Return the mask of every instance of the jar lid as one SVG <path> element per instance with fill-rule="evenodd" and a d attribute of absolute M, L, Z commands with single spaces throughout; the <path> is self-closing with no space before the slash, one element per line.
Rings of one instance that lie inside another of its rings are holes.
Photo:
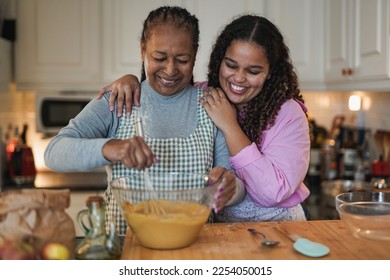
<path fill-rule="evenodd" d="M 103 204 L 104 202 L 104 201 L 103 197 L 99 196 L 89 196 L 87 199 L 86 204 L 87 206 L 92 204 L 94 203 Z"/>

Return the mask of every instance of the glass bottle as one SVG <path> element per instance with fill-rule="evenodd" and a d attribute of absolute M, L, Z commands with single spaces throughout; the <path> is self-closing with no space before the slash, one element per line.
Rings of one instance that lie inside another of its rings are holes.
<path fill-rule="evenodd" d="M 77 221 L 80 227 L 85 233 L 85 237 L 76 248 L 76 259 L 96 260 L 119 259 L 121 251 L 120 244 L 115 233 L 115 226 L 110 224 L 110 232 L 106 235 L 105 226 L 105 212 L 104 199 L 99 196 L 89 196 L 86 203 L 87 209 L 80 211 L 77 217 Z M 84 216 L 88 216 L 90 227 L 86 226 L 84 222 Z"/>
<path fill-rule="evenodd" d="M 364 132 L 364 138 L 363 143 L 361 149 L 361 156 L 363 163 L 363 167 L 365 176 L 365 180 L 366 182 L 370 182 L 372 177 L 372 169 L 371 165 L 373 160 L 372 151 L 372 146 L 373 146 L 372 142 L 372 138 L 371 131 L 367 128 Z"/>
<path fill-rule="evenodd" d="M 342 150 L 342 171 L 343 179 L 346 180 L 354 180 L 356 169 L 357 171 L 358 155 L 357 144 L 354 138 L 354 132 L 352 131 L 347 131 L 347 138 L 345 142 L 344 143 Z"/>
<path fill-rule="evenodd" d="M 338 177 L 337 160 L 337 154 L 336 141 L 333 139 L 328 138 L 330 139 L 326 139 L 322 147 L 321 154 L 321 165 L 322 179 L 325 180 L 334 180 Z"/>
<path fill-rule="evenodd" d="M 15 126 L 14 130 L 13 137 L 9 136 L 8 142 L 6 143 L 7 159 L 9 161 L 10 161 L 12 154 L 15 151 L 16 147 L 21 145 L 22 143 L 19 132 L 19 128 Z M 8 129 L 10 133 L 12 130 L 12 126 L 10 123 Z M 11 135 L 11 133 L 8 134 Z"/>

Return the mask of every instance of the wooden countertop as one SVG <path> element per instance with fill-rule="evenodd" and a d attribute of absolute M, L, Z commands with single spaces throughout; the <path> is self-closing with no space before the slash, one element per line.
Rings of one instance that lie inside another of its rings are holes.
<path fill-rule="evenodd" d="M 341 220 L 320 220 L 316 221 L 295 221 L 273 222 L 239 223 L 211 223 L 204 226 L 196 242 L 190 246 L 182 249 L 172 250 L 155 250 L 142 247 L 133 235 L 129 228 L 125 238 L 121 259 L 161 260 L 165 259 L 198 260 L 242 260 L 246 259 L 251 260 L 259 259 L 278 260 L 296 259 L 301 260 L 314 259 L 361 260 L 380 259 L 390 260 L 390 241 L 377 241 L 357 238 L 351 235 Z M 290 234 L 296 234 L 313 241 L 322 243 L 330 248 L 330 254 L 320 258 L 311 258 L 300 254 L 293 249 L 291 240 L 276 229 L 277 227 Z M 264 233 L 271 239 L 279 240 L 280 244 L 272 249 L 260 245 L 261 238 L 254 237 L 246 230 L 249 228 L 254 228 Z"/>

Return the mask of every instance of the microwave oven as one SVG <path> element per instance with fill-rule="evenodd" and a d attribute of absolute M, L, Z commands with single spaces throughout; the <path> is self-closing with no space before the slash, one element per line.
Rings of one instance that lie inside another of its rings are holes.
<path fill-rule="evenodd" d="M 77 115 L 92 99 L 97 97 L 97 92 L 83 92 L 65 91 L 67 92 L 37 94 L 36 99 L 36 130 L 48 136 L 57 134 L 64 126 L 68 125 L 69 121 Z"/>

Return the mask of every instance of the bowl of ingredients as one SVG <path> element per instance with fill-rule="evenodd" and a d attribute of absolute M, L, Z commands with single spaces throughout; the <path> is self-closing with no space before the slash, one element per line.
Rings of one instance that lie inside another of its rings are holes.
<path fill-rule="evenodd" d="M 128 225 L 139 242 L 145 247 L 156 249 L 174 249 L 186 247 L 194 243 L 204 225 L 208 220 L 210 216 L 215 194 L 217 189 L 217 184 L 210 185 L 208 175 L 188 173 L 162 172 L 157 173 L 147 172 L 140 172 L 139 174 L 132 176 L 118 178 L 109 183 L 115 198 Z"/>
<path fill-rule="evenodd" d="M 336 196 L 335 201 L 337 210 L 341 219 L 352 233 L 355 236 L 375 240 L 385 240 L 390 241 L 390 193 L 384 192 L 350 192 L 348 193 L 343 193 Z"/>

